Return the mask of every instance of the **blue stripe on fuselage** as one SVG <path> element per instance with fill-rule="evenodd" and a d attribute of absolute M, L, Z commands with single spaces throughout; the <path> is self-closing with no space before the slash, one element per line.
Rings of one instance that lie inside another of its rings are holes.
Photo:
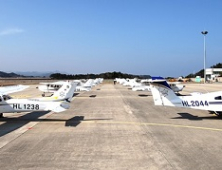
<path fill-rule="evenodd" d="M 220 101 L 209 101 L 209 104 L 214 105 L 222 105 L 222 102 Z"/>

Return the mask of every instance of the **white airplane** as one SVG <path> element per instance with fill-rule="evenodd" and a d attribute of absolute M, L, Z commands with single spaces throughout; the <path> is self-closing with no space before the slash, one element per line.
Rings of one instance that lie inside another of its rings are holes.
<path fill-rule="evenodd" d="M 84 83 L 83 84 L 82 80 L 73 80 L 73 82 L 77 84 L 75 91 L 89 91 L 93 88 L 92 87 L 97 85 L 101 83 L 102 83 L 103 79 L 99 78 L 98 78 L 94 80 L 93 79 L 89 79 Z M 57 91 L 59 89 L 60 89 L 64 82 L 65 81 L 58 81 L 56 82 L 40 83 L 40 84 L 37 88 L 41 91 L 43 92 L 42 96 L 45 97 L 46 93 L 53 93 Z"/>
<path fill-rule="evenodd" d="M 103 79 L 101 78 L 95 78 L 97 79 L 92 80 L 94 79 L 89 79 L 84 83 L 80 82 L 82 81 L 76 80 L 73 81 L 77 82 L 78 81 L 78 84 L 76 88 L 76 91 L 90 91 L 92 88 L 93 87 L 103 82 Z"/>
<path fill-rule="evenodd" d="M 198 94 L 190 96 L 177 96 L 169 85 L 166 81 L 166 80 L 161 77 L 152 77 L 152 79 L 150 82 L 151 86 L 151 90 L 153 97 L 153 98 L 155 105 L 180 107 L 196 109 L 212 111 L 219 116 L 222 115 L 222 91 L 213 92 L 204 94 Z"/>
<path fill-rule="evenodd" d="M 133 87 L 132 90 L 133 91 L 151 91 L 150 86 L 148 85 L 140 85 L 142 86 Z"/>
<path fill-rule="evenodd" d="M 133 78 L 135 79 L 126 79 L 126 82 L 123 83 L 124 86 L 130 86 L 131 88 L 135 86 L 138 86 L 138 83 L 135 81 L 138 79 Z"/>
<path fill-rule="evenodd" d="M 182 91 L 185 86 L 185 85 L 180 84 L 180 82 L 168 82 L 168 83 L 174 92 L 177 92 Z"/>
<path fill-rule="evenodd" d="M 84 83 L 83 83 L 80 81 L 77 86 L 76 89 L 76 91 L 90 91 L 93 85 L 93 81 L 94 80 L 90 79 L 88 80 Z"/>
<path fill-rule="evenodd" d="M 120 78 L 116 78 L 113 80 L 122 85 L 127 82 L 126 79 Z"/>
<path fill-rule="evenodd" d="M 149 83 L 147 85 L 147 81 L 151 81 L 147 79 L 148 80 L 141 82 L 143 83 L 139 83 L 141 84 L 132 88 L 132 91 L 151 91 L 151 89 Z M 186 85 L 179 84 L 179 82 L 170 82 L 169 85 L 175 93 L 176 92 L 182 91 L 185 86 Z"/>
<path fill-rule="evenodd" d="M 58 91 L 58 89 L 62 87 L 64 83 L 64 81 L 60 81 L 56 82 L 52 82 L 44 83 L 40 83 L 40 84 L 37 88 L 44 93 L 42 95 L 44 98 L 45 94 L 46 93 L 55 93 L 53 92 Z"/>
<path fill-rule="evenodd" d="M 0 117 L 3 117 L 3 113 L 21 112 L 38 111 L 49 111 L 60 112 L 64 111 L 69 108 L 70 103 L 73 96 L 76 85 L 75 83 L 69 82 L 65 82 L 61 88 L 57 91 L 50 97 L 31 99 L 14 99 L 7 95 L 3 94 L 0 95 Z"/>

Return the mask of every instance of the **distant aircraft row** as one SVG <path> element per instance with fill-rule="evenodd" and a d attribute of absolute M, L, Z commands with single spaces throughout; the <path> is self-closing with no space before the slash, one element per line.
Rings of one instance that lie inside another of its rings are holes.
<path fill-rule="evenodd" d="M 95 78 L 97 79 L 80 80 L 75 80 L 71 81 L 74 82 L 76 86 L 75 89 L 75 91 L 90 91 L 92 87 L 97 86 L 95 85 L 99 84 L 103 82 L 103 79 L 101 78 Z M 58 82 L 44 83 L 46 82 L 40 83 L 40 84 L 37 88 L 41 91 L 43 92 L 43 97 L 44 97 L 46 93 L 53 93 L 59 89 L 60 89 L 62 85 L 63 87 L 64 81 L 56 81 Z"/>
<path fill-rule="evenodd" d="M 175 82 L 171 83 L 167 82 L 164 78 L 160 77 L 152 77 L 152 79 L 142 80 L 141 80 L 139 84 L 135 79 L 115 79 L 116 82 L 125 86 L 129 86 L 131 87 L 133 91 L 140 90 L 147 90 L 152 92 L 153 100 L 154 100 L 154 104 L 160 106 L 169 106 L 187 108 L 198 109 L 203 110 L 207 110 L 212 113 L 212 112 L 219 116 L 222 116 L 222 91 L 213 92 L 204 94 L 196 92 L 194 92 L 187 96 L 181 96 L 176 92 L 182 91 L 185 86 Z M 148 83 L 146 86 L 144 82 Z"/>
<path fill-rule="evenodd" d="M 117 78 L 113 80 L 120 84 L 124 86 L 126 86 L 131 87 L 133 91 L 151 91 L 150 84 L 150 80 L 152 79 L 141 79 L 143 80 L 135 79 L 127 79 L 121 78 Z M 182 91 L 185 86 L 185 85 L 180 84 L 180 82 L 170 82 L 169 84 L 173 91 L 176 92 Z"/>
<path fill-rule="evenodd" d="M 90 79 L 85 81 L 81 80 L 67 81 L 62 81 L 51 83 L 41 83 L 37 88 L 42 91 L 44 97 L 46 93 L 52 93 L 51 97 L 46 97 L 31 99 L 13 99 L 9 96 L 7 94 L 16 92 L 21 91 L 29 87 L 28 86 L 20 85 L 16 86 L 0 87 L 0 117 L 3 117 L 3 113 L 21 112 L 38 111 L 48 111 L 61 112 L 67 110 L 70 106 L 71 101 L 75 91 L 89 91 L 92 87 L 97 85 L 103 82 L 103 79 Z M 177 83 L 168 83 L 164 78 L 160 77 L 152 77 L 152 79 L 143 80 L 139 81 L 135 79 L 114 79 L 114 83 L 116 82 L 125 86 L 131 87 L 133 91 L 141 90 L 144 91 L 144 90 L 151 91 L 155 105 L 164 106 L 169 106 L 195 109 L 206 110 L 213 112 L 220 117 L 222 114 L 222 91 L 213 92 L 204 94 L 200 93 L 191 93 L 191 95 L 185 96 L 181 96 L 177 94 L 180 90 L 181 92 L 185 86 L 181 84 Z"/>
<path fill-rule="evenodd" d="M 0 87 L 0 117 L 3 117 L 3 113 L 21 112 L 38 111 L 48 111 L 61 112 L 67 110 L 70 106 L 71 101 L 75 91 L 87 91 L 91 90 L 92 87 L 98 84 L 102 83 L 103 79 L 91 79 L 82 84 L 81 81 L 64 81 L 52 83 L 42 83 L 39 87 L 39 89 L 45 93 L 48 92 L 53 92 L 52 96 L 32 99 L 14 99 L 8 95 L 8 94 L 16 92 L 21 91 L 29 87 L 29 86 L 20 85 L 14 86 Z"/>

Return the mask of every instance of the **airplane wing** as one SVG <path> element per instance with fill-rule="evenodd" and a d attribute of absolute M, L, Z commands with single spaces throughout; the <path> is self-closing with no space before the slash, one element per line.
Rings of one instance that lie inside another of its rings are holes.
<path fill-rule="evenodd" d="M 30 86 L 20 85 L 16 85 L 14 86 L 10 86 L 0 87 L 0 94 L 5 95 L 7 94 L 16 92 L 21 91 L 29 87 Z"/>

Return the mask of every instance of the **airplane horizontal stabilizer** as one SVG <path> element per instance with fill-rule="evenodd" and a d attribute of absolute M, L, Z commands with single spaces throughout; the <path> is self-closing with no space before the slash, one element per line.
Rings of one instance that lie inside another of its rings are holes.
<path fill-rule="evenodd" d="M 55 106 L 54 107 L 54 108 L 48 110 L 51 110 L 55 112 L 62 112 L 68 109 L 69 109 L 70 105 L 70 103 L 66 102 L 61 102 L 59 105 Z"/>

